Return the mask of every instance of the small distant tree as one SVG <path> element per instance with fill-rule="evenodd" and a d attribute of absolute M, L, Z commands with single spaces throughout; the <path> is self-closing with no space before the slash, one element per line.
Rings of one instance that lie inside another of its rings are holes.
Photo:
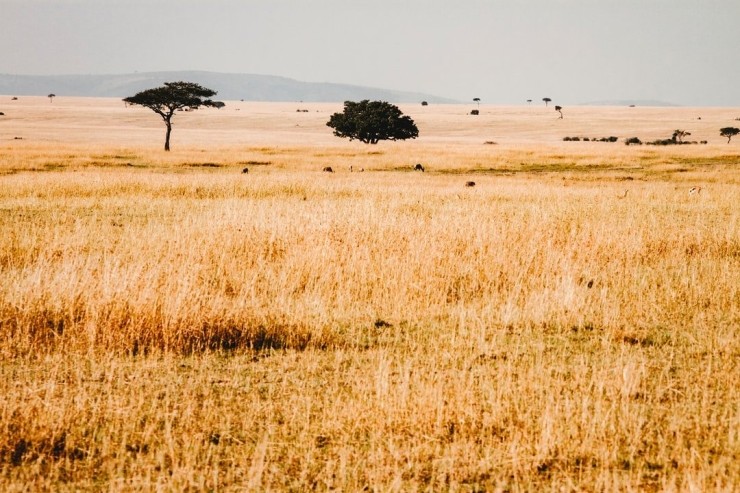
<path fill-rule="evenodd" d="M 730 143 L 732 137 L 740 133 L 740 129 L 739 129 L 735 127 L 726 127 L 721 129 L 720 130 L 720 135 L 728 138 L 728 143 Z"/>
<path fill-rule="evenodd" d="M 542 99 L 545 103 L 547 108 L 549 102 L 553 101 L 550 99 L 552 98 L 546 97 Z"/>
<path fill-rule="evenodd" d="M 421 104 L 423 106 L 428 106 L 428 102 L 426 101 L 422 101 Z"/>
<path fill-rule="evenodd" d="M 149 108 L 162 118 L 166 126 L 165 151 L 170 151 L 170 138 L 172 127 L 171 120 L 176 111 L 184 109 L 194 109 L 211 104 L 209 98 L 217 94 L 217 92 L 194 83 L 180 81 L 178 82 L 165 82 L 163 86 L 142 91 L 133 96 L 122 99 L 126 104 L 139 105 Z"/>
<path fill-rule="evenodd" d="M 225 107 L 225 103 L 221 101 L 218 101 L 206 100 L 203 102 L 203 106 L 212 107 L 219 109 Z"/>
<path fill-rule="evenodd" d="M 687 136 L 691 135 L 691 133 L 684 130 L 676 129 L 678 130 L 675 130 L 672 136 L 672 139 L 677 142 L 682 143 L 682 139 Z"/>
<path fill-rule="evenodd" d="M 48 96 L 48 97 L 50 100 L 50 102 L 53 102 L 53 98 L 57 96 L 53 93 L 50 93 Z"/>
<path fill-rule="evenodd" d="M 473 101 L 477 103 L 478 108 L 479 108 L 481 99 L 477 97 L 472 99 L 474 100 Z"/>
<path fill-rule="evenodd" d="M 559 119 L 563 119 L 562 108 L 561 106 L 556 105 L 554 110 L 561 114 L 560 115 Z"/>
<path fill-rule="evenodd" d="M 333 113 L 326 125 L 334 129 L 334 135 L 343 138 L 355 139 L 368 144 L 376 144 L 381 140 L 399 140 L 414 139 L 418 137 L 418 129 L 413 120 L 408 116 L 404 115 L 398 107 L 387 102 L 363 100 L 359 102 L 345 101 L 344 106 L 344 111 L 340 113 Z"/>
<path fill-rule="evenodd" d="M 527 99 L 526 101 L 530 106 L 532 102 L 532 99 Z"/>

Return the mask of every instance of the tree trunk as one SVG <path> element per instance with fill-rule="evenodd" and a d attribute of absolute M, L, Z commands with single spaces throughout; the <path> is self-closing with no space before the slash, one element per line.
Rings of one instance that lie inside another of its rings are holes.
<path fill-rule="evenodd" d="M 166 121 L 166 129 L 167 127 L 166 133 L 166 137 L 164 149 L 166 151 L 170 151 L 170 138 L 172 127 L 171 123 L 170 121 Z"/>

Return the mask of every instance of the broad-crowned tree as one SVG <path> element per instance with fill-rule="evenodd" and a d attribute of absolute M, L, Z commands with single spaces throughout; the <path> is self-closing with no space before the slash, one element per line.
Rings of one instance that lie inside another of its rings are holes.
<path fill-rule="evenodd" d="M 381 140 L 404 140 L 417 138 L 419 133 L 414 122 L 409 116 L 405 116 L 398 107 L 387 102 L 363 100 L 359 102 L 345 101 L 343 113 L 334 113 L 326 125 L 334 129 L 334 135 L 352 140 L 356 139 L 369 144 L 376 144 Z"/>
<path fill-rule="evenodd" d="M 210 100 L 206 99 L 215 95 L 217 92 L 194 83 L 180 81 L 178 82 L 165 82 L 163 86 L 145 90 L 134 95 L 123 99 L 125 103 L 147 107 L 162 117 L 166 126 L 165 151 L 170 151 L 170 138 L 172 127 L 172 118 L 176 111 L 183 109 L 196 109 L 201 106 L 209 105 Z"/>
<path fill-rule="evenodd" d="M 720 135 L 728 138 L 728 143 L 730 142 L 731 138 L 739 133 L 740 133 L 740 129 L 739 129 L 735 127 L 727 127 L 720 129 Z"/>

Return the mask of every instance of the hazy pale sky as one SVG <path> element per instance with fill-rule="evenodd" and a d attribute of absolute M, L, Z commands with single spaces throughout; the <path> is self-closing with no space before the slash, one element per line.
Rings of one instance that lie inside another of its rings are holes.
<path fill-rule="evenodd" d="M 335 82 L 427 93 L 466 101 L 479 96 L 483 103 L 512 104 L 549 97 L 560 105 L 602 100 L 658 100 L 685 105 L 740 106 L 740 0 L 129 0 L 0 0 L 0 73 L 47 75 L 72 74 L 105 74 L 152 71 L 191 70 L 276 75 L 314 82 Z"/>

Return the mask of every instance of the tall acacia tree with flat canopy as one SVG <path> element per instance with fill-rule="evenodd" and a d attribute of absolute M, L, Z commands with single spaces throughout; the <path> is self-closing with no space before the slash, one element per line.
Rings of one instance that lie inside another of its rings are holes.
<path fill-rule="evenodd" d="M 202 106 L 208 106 L 212 103 L 209 99 L 218 93 L 195 83 L 179 81 L 180 82 L 165 82 L 163 86 L 142 91 L 130 97 L 124 98 L 123 101 L 128 104 L 144 106 L 161 116 L 166 126 L 166 136 L 164 150 L 170 151 L 170 139 L 172 128 L 172 118 L 176 111 L 184 109 L 196 109 Z"/>
<path fill-rule="evenodd" d="M 735 127 L 727 127 L 720 129 L 720 135 L 728 138 L 728 143 L 730 143 L 732 137 L 739 134 L 740 133 L 740 129 L 739 129 Z"/>

